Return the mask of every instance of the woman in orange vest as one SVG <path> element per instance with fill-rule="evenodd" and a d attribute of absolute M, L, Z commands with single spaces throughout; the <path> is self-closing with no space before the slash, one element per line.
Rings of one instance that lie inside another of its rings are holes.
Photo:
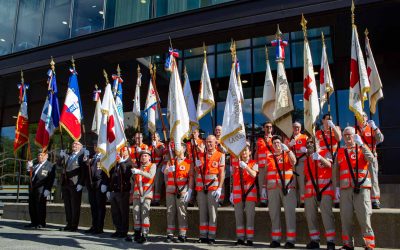
<path fill-rule="evenodd" d="M 241 154 L 239 164 L 232 164 L 233 174 L 233 190 L 230 196 L 231 203 L 234 204 L 236 225 L 236 229 L 237 241 L 234 245 L 245 245 L 245 236 L 247 239 L 247 245 L 252 247 L 254 236 L 254 227 L 255 205 L 257 201 L 257 196 L 256 179 L 258 171 L 258 165 L 255 160 L 250 159 L 251 154 L 250 143 L 247 143 L 247 146 Z M 246 215 L 246 228 L 244 222 L 244 212 Z"/>
<path fill-rule="evenodd" d="M 308 249 L 320 249 L 320 236 L 318 220 L 318 207 L 320 208 L 322 220 L 325 230 L 325 234 L 327 242 L 327 250 L 335 250 L 335 225 L 333 211 L 332 212 L 333 200 L 335 195 L 332 182 L 332 162 L 331 155 L 326 151 L 315 152 L 313 139 L 309 138 L 307 141 L 307 154 L 304 163 L 305 189 L 305 213 L 309 231 L 309 235 L 311 240 L 306 247 Z"/>
<path fill-rule="evenodd" d="M 154 179 L 156 171 L 156 165 L 151 162 L 151 152 L 148 150 L 142 150 L 140 153 L 140 168 L 132 168 L 133 180 L 133 207 L 134 229 L 134 235 L 133 240 L 139 243 L 143 243 L 147 241 L 147 236 L 149 232 L 150 224 L 150 205 L 153 198 L 153 193 Z M 132 241 L 132 238 L 127 238 L 128 241 Z"/>
<path fill-rule="evenodd" d="M 281 201 L 283 204 L 287 228 L 286 229 L 286 241 L 285 248 L 295 248 L 296 232 L 296 214 L 295 209 L 297 204 L 296 189 L 296 179 L 293 172 L 296 161 L 296 158 L 293 152 L 282 142 L 282 138 L 278 135 L 272 136 L 272 142 L 273 152 L 268 155 L 267 160 L 266 187 L 268 190 L 268 195 L 269 201 L 268 205 L 272 226 L 271 235 L 272 241 L 270 245 L 271 248 L 275 248 L 280 247 L 280 243 L 282 236 L 281 225 L 280 221 L 281 215 Z M 262 193 L 267 192 L 264 187 Z"/>
<path fill-rule="evenodd" d="M 167 176 L 166 189 L 167 222 L 167 235 L 166 242 L 169 243 L 172 241 L 177 242 L 186 242 L 186 232 L 188 228 L 187 215 L 187 205 L 189 200 L 190 200 L 194 184 L 193 175 L 193 168 L 190 159 L 185 158 L 186 144 L 182 143 L 182 151 L 177 153 L 177 157 L 173 160 L 168 162 L 167 166 L 164 170 L 164 174 Z M 176 218 L 177 218 L 179 229 L 178 239 L 174 238 L 174 234 L 176 230 Z"/>
<path fill-rule="evenodd" d="M 373 230 L 371 226 L 371 218 L 372 212 L 370 192 L 371 188 L 371 180 L 368 165 L 374 161 L 374 156 L 367 146 L 363 142 L 360 136 L 356 134 L 354 127 L 346 127 L 343 133 L 344 137 L 345 147 L 340 148 L 337 155 L 337 166 L 339 173 L 340 195 L 340 211 L 342 227 L 342 241 L 344 245 L 341 249 L 354 250 L 353 239 L 353 214 L 355 213 L 360 226 L 363 239 L 364 239 L 365 249 L 371 249 L 375 248 L 375 238 Z"/>

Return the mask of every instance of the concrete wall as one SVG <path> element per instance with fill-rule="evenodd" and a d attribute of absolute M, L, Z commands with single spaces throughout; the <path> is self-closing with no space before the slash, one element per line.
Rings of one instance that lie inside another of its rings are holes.
<path fill-rule="evenodd" d="M 372 224 L 375 234 L 377 247 L 392 248 L 400 248 L 400 244 L 398 242 L 400 238 L 400 209 L 382 209 L 380 210 L 375 210 L 372 219 Z M 218 215 L 218 220 L 217 239 L 235 240 L 235 221 L 233 209 L 229 207 L 219 208 Z M 255 241 L 266 242 L 270 242 L 270 234 L 271 224 L 267 208 L 256 208 L 255 227 Z M 166 231 L 166 207 L 155 207 L 151 209 L 151 234 L 164 235 Z M 9 219 L 26 220 L 30 220 L 27 204 L 5 203 L 3 218 Z M 63 204 L 49 204 L 47 208 L 47 223 L 65 224 L 65 216 Z M 302 243 L 306 243 L 309 241 L 307 224 L 304 214 L 304 209 L 296 209 L 297 217 L 297 242 Z M 198 238 L 198 219 L 199 217 L 197 208 L 189 208 L 189 226 L 188 237 Z M 80 226 L 89 227 L 91 223 L 90 209 L 88 205 L 83 205 L 81 211 Z M 337 240 L 337 244 L 341 245 L 340 217 L 339 210 L 334 208 L 334 213 L 336 220 Z M 112 224 L 110 208 L 107 207 L 105 223 L 105 228 L 110 229 L 114 228 Z M 355 226 L 355 242 L 357 246 L 361 246 L 362 242 L 359 227 Z M 130 229 L 134 223 L 132 221 L 133 217 L 131 213 L 130 220 Z M 284 216 L 282 212 L 281 217 L 282 226 L 284 224 Z M 321 235 L 323 235 L 323 231 L 321 227 Z"/>

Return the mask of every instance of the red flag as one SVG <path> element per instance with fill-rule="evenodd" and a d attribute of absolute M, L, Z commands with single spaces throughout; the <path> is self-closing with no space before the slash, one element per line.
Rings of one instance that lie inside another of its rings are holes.
<path fill-rule="evenodd" d="M 28 143 L 29 139 L 29 125 L 27 107 L 27 101 L 26 90 L 28 89 L 28 85 L 22 83 L 18 85 L 20 92 L 20 103 L 21 103 L 18 115 L 16 126 L 15 138 L 14 143 L 14 155 L 21 148 L 26 144 Z"/>

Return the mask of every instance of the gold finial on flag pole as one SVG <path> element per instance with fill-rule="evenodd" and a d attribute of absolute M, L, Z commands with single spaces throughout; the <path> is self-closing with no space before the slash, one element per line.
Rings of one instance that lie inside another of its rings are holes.
<path fill-rule="evenodd" d="M 117 66 L 117 74 L 119 78 L 121 75 L 121 69 L 118 63 Z"/>
<path fill-rule="evenodd" d="M 52 56 L 51 57 L 51 62 L 50 60 L 51 69 L 54 73 L 55 70 L 55 62 Z"/>
<path fill-rule="evenodd" d="M 22 70 L 22 68 L 20 72 L 21 80 L 21 84 L 24 84 L 24 75 Z"/>
<path fill-rule="evenodd" d="M 305 19 L 303 13 L 302 16 L 301 21 L 300 23 L 302 27 L 302 30 L 304 35 L 304 39 L 307 40 L 307 20 Z"/>
<path fill-rule="evenodd" d="M 364 33 L 367 38 L 368 38 L 369 32 L 367 28 L 366 28 Z"/>
<path fill-rule="evenodd" d="M 321 38 L 323 46 L 325 46 L 325 39 L 324 34 L 325 33 L 321 32 Z"/>
<path fill-rule="evenodd" d="M 73 56 L 71 56 L 71 61 L 73 69 L 75 70 L 75 61 Z"/>
<path fill-rule="evenodd" d="M 265 45 L 265 49 L 266 61 L 267 63 L 269 60 L 269 56 L 268 49 L 267 45 Z"/>
<path fill-rule="evenodd" d="M 279 24 L 277 24 L 277 31 L 275 35 L 276 39 L 277 40 L 281 39 L 282 35 L 282 32 L 280 31 Z"/>
<path fill-rule="evenodd" d="M 106 81 L 106 85 L 109 84 L 108 74 L 107 73 L 105 69 L 103 69 L 103 76 L 104 76 Z"/>
<path fill-rule="evenodd" d="M 236 43 L 233 39 L 232 37 L 231 41 L 231 45 L 230 48 L 232 57 L 232 61 L 236 62 L 235 61 L 236 55 Z"/>
<path fill-rule="evenodd" d="M 184 73 L 186 76 L 187 72 L 187 68 L 185 64 L 184 66 Z"/>
<path fill-rule="evenodd" d="M 355 13 L 354 15 L 355 9 L 354 0 L 352 0 L 351 11 L 352 15 L 351 13 L 351 17 L 352 25 L 355 25 Z"/>

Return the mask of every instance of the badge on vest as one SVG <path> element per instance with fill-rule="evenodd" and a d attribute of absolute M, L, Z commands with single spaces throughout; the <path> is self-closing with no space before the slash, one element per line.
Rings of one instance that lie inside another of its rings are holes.
<path fill-rule="evenodd" d="M 366 132 L 365 135 L 369 137 L 370 135 L 371 137 L 371 133 L 370 132 Z"/>
<path fill-rule="evenodd" d="M 218 167 L 218 164 L 215 160 L 212 164 L 212 167 L 215 167 L 213 168 Z"/>
<path fill-rule="evenodd" d="M 356 159 L 356 155 L 354 154 L 353 153 L 350 157 L 354 160 Z"/>
<path fill-rule="evenodd" d="M 42 170 L 41 175 L 43 176 L 47 176 L 48 174 L 48 170 Z"/>
<path fill-rule="evenodd" d="M 182 171 L 186 170 L 185 169 L 185 166 L 183 165 L 182 165 L 178 168 Z"/>
<path fill-rule="evenodd" d="M 283 158 L 279 158 L 281 159 L 278 159 L 278 163 L 283 163 Z"/>
<path fill-rule="evenodd" d="M 297 144 L 301 145 L 303 143 L 301 142 L 303 141 L 299 140 L 298 139 Z"/>

